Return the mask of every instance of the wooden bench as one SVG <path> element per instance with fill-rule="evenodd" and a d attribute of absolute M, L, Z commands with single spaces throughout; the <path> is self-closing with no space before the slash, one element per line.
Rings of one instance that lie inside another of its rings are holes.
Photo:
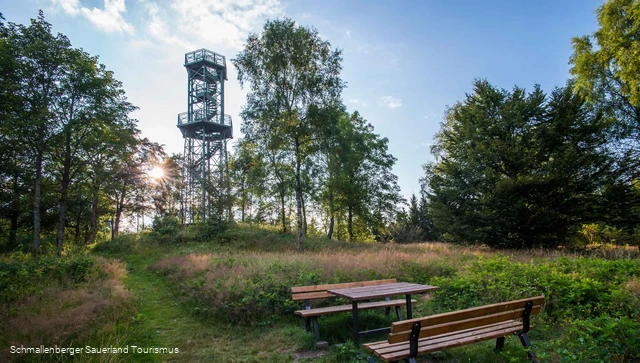
<path fill-rule="evenodd" d="M 536 358 L 531 347 L 527 333 L 531 329 L 529 317 L 539 313 L 545 300 L 544 296 L 530 298 L 483 306 L 474 308 L 392 323 L 391 330 L 387 341 L 376 342 L 362 345 L 385 362 L 392 362 L 406 359 L 411 363 L 416 362 L 416 356 L 488 340 L 496 339 L 496 350 L 502 350 L 506 335 L 517 334 L 523 346 L 528 349 L 527 353 L 531 361 L 536 362 Z"/>
<path fill-rule="evenodd" d="M 291 287 L 292 296 L 292 300 L 296 301 L 305 300 L 305 309 L 296 311 L 294 313 L 304 318 L 306 323 L 305 328 L 309 330 L 312 322 L 316 339 L 319 340 L 319 333 L 318 316 L 352 311 L 352 304 L 344 305 L 314 308 L 311 307 L 311 301 L 316 300 L 337 297 L 326 290 L 366 286 L 375 286 L 387 284 L 396 283 L 396 279 L 388 279 L 384 280 L 378 280 L 333 284 L 318 285 Z M 377 308 L 385 308 L 388 315 L 391 307 L 395 307 L 395 309 L 398 320 L 402 319 L 400 307 L 406 305 L 406 299 L 391 300 L 387 298 L 383 301 L 366 302 L 358 304 L 358 310 L 372 309 Z M 415 303 L 417 301 L 411 300 Z"/>

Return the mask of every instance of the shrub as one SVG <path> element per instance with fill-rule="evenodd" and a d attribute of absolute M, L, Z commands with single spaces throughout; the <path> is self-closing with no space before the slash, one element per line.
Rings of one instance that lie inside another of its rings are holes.
<path fill-rule="evenodd" d="M 630 362 L 640 360 L 640 351 L 638 347 L 640 343 L 640 321 L 624 317 L 618 318 L 605 315 L 590 319 L 582 319 L 573 321 L 566 332 L 562 337 L 554 342 L 555 347 L 563 362 Z"/>
<path fill-rule="evenodd" d="M 181 224 L 177 217 L 173 215 L 167 215 L 165 216 L 158 216 L 153 220 L 152 229 L 152 237 L 156 239 L 160 242 L 170 243 L 178 241 L 178 235 L 180 231 Z"/>
<path fill-rule="evenodd" d="M 35 256 L 17 251 L 5 258 L 0 259 L 0 289 L 2 302 L 12 301 L 19 297 L 27 295 L 52 284 L 59 284 L 65 286 L 89 280 L 87 279 L 97 271 L 93 268 L 95 260 L 87 255 L 81 254 L 68 256 L 61 258 L 54 255 L 43 255 Z"/>
<path fill-rule="evenodd" d="M 442 288 L 434 294 L 433 304 L 444 311 L 465 308 L 543 294 L 546 298 L 545 314 L 553 320 L 560 319 L 570 320 L 595 317 L 605 313 L 631 317 L 637 315 L 634 295 L 625 288 L 626 281 L 640 275 L 640 260 L 617 260 L 611 261 L 595 258 L 570 258 L 561 257 L 556 260 L 538 261 L 534 263 L 524 263 L 512 262 L 503 256 L 481 259 L 471 264 L 468 269 L 452 277 L 436 277 L 431 281 Z"/>

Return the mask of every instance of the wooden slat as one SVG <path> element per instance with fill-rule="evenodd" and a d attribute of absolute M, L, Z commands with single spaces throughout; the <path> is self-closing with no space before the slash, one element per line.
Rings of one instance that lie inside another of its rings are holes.
<path fill-rule="evenodd" d="M 500 322 L 510 320 L 522 318 L 523 309 L 518 309 L 500 313 L 460 320 L 437 325 L 428 326 L 423 326 L 420 332 L 419 338 L 424 338 L 475 327 L 478 327 Z M 409 340 L 411 332 L 410 330 L 396 333 L 390 333 L 388 341 L 390 343 L 396 343 Z M 541 309 L 541 305 L 534 305 L 531 312 L 531 315 L 537 314 Z"/>
<path fill-rule="evenodd" d="M 302 293 L 292 295 L 292 300 L 297 301 L 302 300 L 306 300 L 321 299 L 326 298 L 337 297 L 336 296 L 325 291 L 320 291 L 316 292 Z"/>
<path fill-rule="evenodd" d="M 517 332 L 522 328 L 522 323 L 517 321 L 512 320 L 508 321 L 459 331 L 443 334 L 425 339 L 419 340 L 419 346 L 425 346 L 428 344 L 437 344 L 445 342 L 452 339 L 456 339 L 461 336 L 465 336 L 469 334 L 483 334 L 489 332 L 500 330 L 511 329 Z M 381 355 L 405 349 L 409 349 L 409 341 L 391 344 L 386 341 L 382 341 L 364 345 L 366 345 L 369 350 L 376 351 L 376 354 Z"/>
<path fill-rule="evenodd" d="M 292 287 L 291 290 L 292 294 L 301 293 L 321 291 L 325 291 L 331 289 L 337 289 L 354 287 L 369 286 L 373 286 L 394 283 L 398 282 L 395 278 L 393 279 L 376 280 L 366 281 L 360 281 L 344 283 L 332 284 L 317 285 L 303 286 Z"/>
<path fill-rule="evenodd" d="M 447 340 L 435 342 L 431 339 L 419 341 L 418 350 L 418 355 L 421 355 L 460 346 L 472 344 L 479 342 L 494 339 L 519 332 L 520 327 L 513 327 L 509 328 L 497 329 L 481 332 L 470 332 L 448 336 Z M 392 352 L 381 355 L 382 361 L 389 362 L 409 357 L 409 348 Z"/>
<path fill-rule="evenodd" d="M 543 295 L 530 298 L 494 304 L 457 311 L 408 320 L 401 321 L 392 323 L 391 333 L 397 333 L 405 331 L 410 331 L 414 322 L 421 321 L 422 327 L 437 325 L 460 320 L 489 315 L 511 310 L 522 309 L 527 301 L 532 301 L 534 305 L 542 305 L 545 299 Z"/>
<path fill-rule="evenodd" d="M 439 287 L 402 282 L 398 283 L 371 287 L 360 287 L 341 289 L 330 289 L 329 292 L 341 297 L 347 298 L 352 301 L 358 301 L 382 297 L 398 295 L 413 294 L 424 293 L 440 289 Z"/>
<path fill-rule="evenodd" d="M 341 305 L 339 306 L 335 306 L 320 308 L 316 308 L 308 310 L 299 310 L 294 312 L 294 314 L 304 317 L 316 316 L 325 315 L 344 312 L 352 312 L 352 305 Z M 371 302 L 358 304 L 359 310 L 363 310 L 368 309 L 389 307 L 406 305 L 406 299 L 397 299 L 399 300 L 383 301 Z M 412 304 L 417 303 L 417 300 L 412 300 Z"/>

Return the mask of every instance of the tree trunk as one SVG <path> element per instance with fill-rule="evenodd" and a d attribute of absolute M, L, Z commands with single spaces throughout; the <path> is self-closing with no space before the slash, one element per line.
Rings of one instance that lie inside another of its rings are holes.
<path fill-rule="evenodd" d="M 302 206 L 303 224 L 303 235 L 306 236 L 307 234 L 308 228 L 307 230 L 308 225 L 307 224 L 306 211 L 305 206 L 304 195 L 302 195 Z"/>
<path fill-rule="evenodd" d="M 16 246 L 17 244 L 17 239 L 18 217 L 18 212 L 17 210 L 13 210 L 10 217 L 10 229 L 9 242 L 9 246 L 12 248 Z"/>
<path fill-rule="evenodd" d="M 18 222 L 20 207 L 20 193 L 18 189 L 18 181 L 19 177 L 17 171 L 14 176 L 12 186 L 13 194 L 11 211 L 10 216 L 10 225 L 9 246 L 12 248 L 17 245 L 17 234 Z"/>
<path fill-rule="evenodd" d="M 286 223 L 285 201 L 285 199 L 284 187 L 282 186 L 281 186 L 280 196 L 281 202 L 281 215 L 283 232 L 287 232 Z"/>
<path fill-rule="evenodd" d="M 354 241 L 353 228 L 352 218 L 353 216 L 353 207 L 350 205 L 348 209 L 348 221 L 347 230 L 348 228 L 349 241 L 352 242 Z"/>
<path fill-rule="evenodd" d="M 327 237 L 328 239 L 332 239 L 332 237 L 334 229 L 334 218 L 335 220 L 333 213 L 330 218 L 329 230 L 328 231 Z"/>
<path fill-rule="evenodd" d="M 78 246 L 80 243 L 80 230 L 81 216 L 79 213 L 76 217 L 76 222 L 74 227 L 75 229 L 74 237 L 74 241 Z"/>
<path fill-rule="evenodd" d="M 64 233 L 66 222 L 66 217 L 68 197 L 68 189 L 70 182 L 71 154 L 70 135 L 71 134 L 67 133 L 65 143 L 65 151 L 63 165 L 63 172 L 62 179 L 60 200 L 59 200 L 57 232 L 57 248 L 58 256 L 62 254 L 64 239 Z"/>
<path fill-rule="evenodd" d="M 112 238 L 118 237 L 119 233 L 119 228 L 121 217 L 123 210 L 123 206 L 125 198 L 126 193 L 126 189 L 123 189 L 121 194 L 116 202 L 116 210 L 115 221 L 113 225 Z"/>
<path fill-rule="evenodd" d="M 44 149 L 44 137 L 42 128 L 40 126 L 39 131 L 40 133 L 38 143 L 38 149 L 36 155 L 36 171 L 34 191 L 33 216 L 34 221 L 33 234 L 33 246 L 36 251 L 40 250 L 41 217 L 40 215 L 41 193 L 42 169 Z"/>
<path fill-rule="evenodd" d="M 334 229 L 334 224 L 335 218 L 334 213 L 333 192 L 331 189 L 329 192 L 328 200 L 329 198 L 329 208 L 330 220 L 329 229 L 327 235 L 327 239 L 332 239 L 332 237 Z"/>
<path fill-rule="evenodd" d="M 244 224 L 245 218 L 245 211 L 246 201 L 245 188 L 245 184 L 244 180 L 241 184 L 241 222 L 243 222 Z"/>
<path fill-rule="evenodd" d="M 87 240 L 87 244 L 91 244 L 95 243 L 97 232 L 98 210 L 98 187 L 94 185 L 92 196 L 92 210 L 89 235 Z"/>
<path fill-rule="evenodd" d="M 295 144 L 296 165 L 295 168 L 295 189 L 296 199 L 297 221 L 297 243 L 300 250 L 303 248 L 303 241 L 302 218 L 302 195 L 301 184 L 300 171 L 301 167 L 299 146 L 299 141 L 296 137 Z"/>

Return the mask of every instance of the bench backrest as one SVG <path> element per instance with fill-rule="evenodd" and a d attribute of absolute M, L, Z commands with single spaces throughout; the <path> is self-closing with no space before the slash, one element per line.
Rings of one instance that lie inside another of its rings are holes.
<path fill-rule="evenodd" d="M 335 295 L 328 293 L 327 290 L 344 288 L 348 288 L 366 286 L 374 286 L 393 283 L 397 282 L 395 278 L 394 279 L 376 280 L 334 284 L 317 285 L 293 287 L 291 288 L 292 296 L 292 300 L 296 301 L 299 300 L 308 300 L 321 299 L 335 297 Z"/>
<path fill-rule="evenodd" d="M 393 322 L 391 328 L 388 341 L 390 344 L 402 342 L 410 340 L 411 333 L 413 324 L 419 320 L 421 324 L 419 338 L 424 338 L 483 326 L 506 321 L 523 318 L 523 314 L 525 310 L 525 305 L 528 301 L 532 302 L 530 315 L 534 315 L 540 312 L 542 306 L 545 300 L 544 296 L 540 296 L 530 298 L 489 305 L 457 311 L 408 320 Z"/>

